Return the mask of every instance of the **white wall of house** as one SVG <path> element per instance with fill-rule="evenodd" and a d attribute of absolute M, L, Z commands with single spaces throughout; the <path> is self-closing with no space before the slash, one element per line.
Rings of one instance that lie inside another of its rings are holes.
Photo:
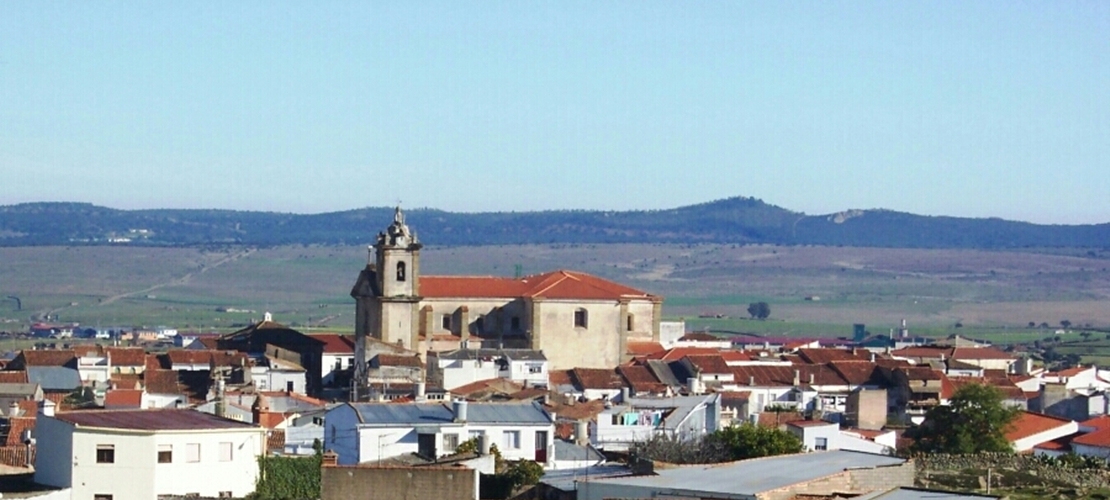
<path fill-rule="evenodd" d="M 801 426 L 787 425 L 787 429 L 801 440 L 806 451 L 813 451 L 836 450 L 841 449 L 842 445 L 841 440 L 842 437 L 838 425 L 833 423 L 827 423 L 822 425 L 809 425 Z"/>
<path fill-rule="evenodd" d="M 251 368 L 251 377 L 257 389 L 261 391 L 285 391 L 290 387 L 288 383 L 292 382 L 292 392 L 305 394 L 306 376 L 305 372 L 301 371 L 295 371 L 277 370 L 262 366 L 256 366 Z"/>
<path fill-rule="evenodd" d="M 545 424 L 497 424 L 444 422 L 431 425 L 382 425 L 360 424 L 355 410 L 345 405 L 329 410 L 325 421 L 324 438 L 324 448 L 338 453 L 338 464 L 343 465 L 372 462 L 418 451 L 418 434 L 423 433 L 436 434 L 436 454 L 441 456 L 453 453 L 454 449 L 448 446 L 444 436 L 455 435 L 459 444 L 484 433 L 492 446 L 496 445 L 505 460 L 536 460 L 537 430 L 546 434 L 546 441 L 540 445 L 546 450 L 548 458 L 552 456 L 554 439 L 554 424 L 550 422 Z"/>
<path fill-rule="evenodd" d="M 440 368 L 442 368 L 444 389 L 449 390 L 469 384 L 476 381 L 497 378 L 502 375 L 497 363 L 493 361 L 471 360 L 453 360 L 440 358 Z"/>
<path fill-rule="evenodd" d="M 257 428 L 181 431 L 133 431 L 73 428 L 70 424 L 40 415 L 38 425 L 39 468 L 36 472 L 36 481 L 58 487 L 72 487 L 74 499 L 90 499 L 97 494 L 111 494 L 114 500 L 147 500 L 166 494 L 181 495 L 197 493 L 201 496 L 216 497 L 223 492 L 230 492 L 235 497 L 243 497 L 254 491 L 258 473 L 257 458 L 262 454 L 265 443 L 264 429 Z M 114 456 L 113 463 L 97 463 L 97 449 L 104 446 L 112 446 Z M 172 457 L 171 463 L 158 463 L 159 450 L 170 450 Z M 193 456 L 191 450 L 199 451 L 199 456 Z"/>
<path fill-rule="evenodd" d="M 841 432 L 838 442 L 839 449 L 843 450 L 854 451 L 876 454 L 887 454 L 895 449 L 894 444 L 887 445 L 860 437 L 857 435 L 847 432 Z M 890 433 L 892 438 L 894 433 Z"/>
<path fill-rule="evenodd" d="M 1050 441 L 1079 432 L 1078 425 L 1075 421 L 1063 423 L 1059 426 L 1015 441 L 1012 444 L 1014 451 L 1019 453 L 1032 450 L 1034 446 L 1045 442 Z"/>
<path fill-rule="evenodd" d="M 1101 458 L 1110 458 L 1110 447 L 1095 446 L 1072 443 L 1072 451 L 1077 455 Z"/>
<path fill-rule="evenodd" d="M 335 373 L 340 370 L 353 366 L 354 353 L 341 353 L 337 354 L 331 353 L 323 353 L 322 358 L 321 374 L 324 385 L 334 382 Z"/>

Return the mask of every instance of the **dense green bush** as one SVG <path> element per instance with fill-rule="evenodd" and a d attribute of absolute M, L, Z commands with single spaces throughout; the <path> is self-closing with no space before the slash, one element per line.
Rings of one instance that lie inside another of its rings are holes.
<path fill-rule="evenodd" d="M 313 457 L 304 457 L 263 456 L 259 458 L 260 475 L 256 485 L 256 489 L 251 498 L 257 500 L 311 500 L 319 498 L 320 492 L 322 455 L 318 451 Z"/>

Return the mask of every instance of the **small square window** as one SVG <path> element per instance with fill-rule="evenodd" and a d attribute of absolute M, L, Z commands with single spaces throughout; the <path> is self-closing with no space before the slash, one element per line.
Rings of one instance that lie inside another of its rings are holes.
<path fill-rule="evenodd" d="M 445 451 L 452 452 L 456 450 L 459 444 L 459 434 L 444 434 L 443 439 L 443 447 Z"/>
<path fill-rule="evenodd" d="M 157 463 L 172 463 L 172 445 L 159 445 L 157 455 Z"/>
<path fill-rule="evenodd" d="M 588 312 L 584 309 L 577 309 L 574 313 L 574 326 L 578 328 L 588 328 Z"/>
<path fill-rule="evenodd" d="M 503 444 L 506 449 L 520 449 L 521 446 L 520 441 L 520 431 L 504 431 L 503 434 Z"/>
<path fill-rule="evenodd" d="M 186 462 L 191 463 L 196 463 L 200 462 L 200 443 L 187 443 L 186 446 Z"/>
<path fill-rule="evenodd" d="M 228 462 L 232 461 L 233 457 L 233 443 L 229 442 L 221 442 L 219 445 L 220 452 L 220 456 L 219 460 L 222 462 Z"/>
<path fill-rule="evenodd" d="M 114 445 L 97 445 L 96 454 L 96 463 L 109 464 L 114 463 Z"/>

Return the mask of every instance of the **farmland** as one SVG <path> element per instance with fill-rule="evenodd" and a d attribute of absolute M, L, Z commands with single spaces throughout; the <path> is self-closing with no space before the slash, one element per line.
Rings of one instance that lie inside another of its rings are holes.
<path fill-rule="evenodd" d="M 429 247 L 422 252 L 421 272 L 428 274 L 513 275 L 519 265 L 525 275 L 561 268 L 588 272 L 665 296 L 664 314 L 670 319 L 685 318 L 690 328 L 778 335 L 849 336 L 852 323 L 865 323 L 872 333 L 885 333 L 905 318 L 914 334 L 938 336 L 956 333 L 1007 342 L 1026 341 L 1048 336 L 1064 319 L 1076 326 L 1110 327 L 1110 263 L 1100 252 L 1066 251 L 1053 252 L 856 248 L 842 247 L 696 244 L 564 244 L 532 245 Z M 43 316 L 90 325 L 166 325 L 184 329 L 228 330 L 272 311 L 278 320 L 308 329 L 351 330 L 353 323 L 353 300 L 347 295 L 356 275 L 366 262 L 365 246 L 296 246 L 268 248 L 226 247 L 199 248 L 65 247 L 0 247 L 0 297 L 15 296 L 23 303 L 20 311 L 12 299 L 0 303 L 0 329 L 17 331 Z M 768 321 L 745 320 L 748 303 L 765 300 L 772 308 Z M 703 315 L 723 316 L 704 320 Z"/>

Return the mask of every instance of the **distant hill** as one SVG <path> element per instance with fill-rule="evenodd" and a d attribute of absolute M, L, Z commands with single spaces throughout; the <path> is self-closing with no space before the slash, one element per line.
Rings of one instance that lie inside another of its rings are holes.
<path fill-rule="evenodd" d="M 738 197 L 666 210 L 638 211 L 570 211 L 455 213 L 432 209 L 406 209 L 407 220 L 426 244 L 451 246 L 458 245 L 576 243 L 681 243 L 686 242 L 800 244 L 914 248 L 970 248 L 993 249 L 1033 247 L 1110 247 L 1110 224 L 1088 225 L 1042 225 L 1004 220 L 922 216 L 885 210 L 863 210 L 816 216 L 791 211 L 753 198 Z M 222 210 L 119 210 L 82 203 L 29 203 L 0 207 L 0 246 L 107 244 L 186 246 L 237 244 L 259 246 L 298 244 L 368 244 L 392 219 L 393 208 L 377 207 L 313 215 Z"/>

